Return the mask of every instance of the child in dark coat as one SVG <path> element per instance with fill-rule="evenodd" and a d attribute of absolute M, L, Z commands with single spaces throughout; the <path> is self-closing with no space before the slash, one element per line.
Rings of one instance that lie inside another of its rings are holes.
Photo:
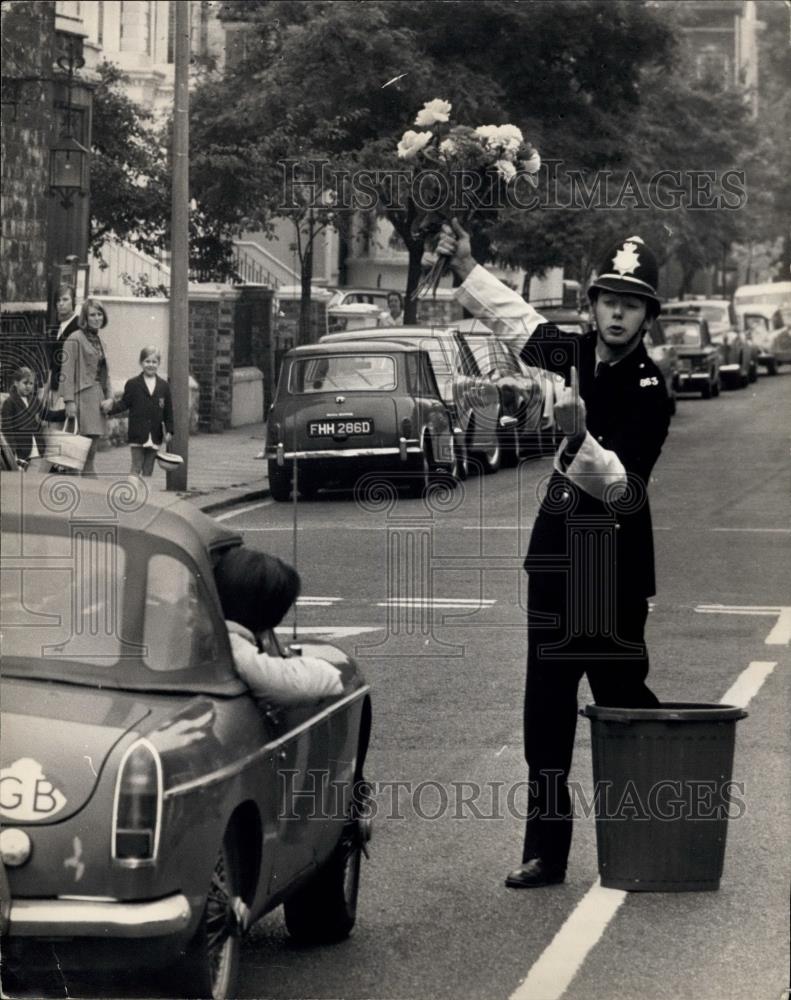
<path fill-rule="evenodd" d="M 45 449 L 45 432 L 43 421 L 62 423 L 65 418 L 65 409 L 51 410 L 34 396 L 35 378 L 31 369 L 23 366 L 13 372 L 11 389 L 0 411 L 0 422 L 5 440 L 13 451 L 17 466 L 24 471 L 33 459 L 43 456 Z"/>
<path fill-rule="evenodd" d="M 146 346 L 140 353 L 141 374 L 126 382 L 121 400 L 104 407 L 107 416 L 129 411 L 128 439 L 131 450 L 131 474 L 151 477 L 154 463 L 159 448 L 170 441 L 173 433 L 173 412 L 170 388 L 167 382 L 157 374 L 161 358 L 159 351 L 155 346 Z"/>

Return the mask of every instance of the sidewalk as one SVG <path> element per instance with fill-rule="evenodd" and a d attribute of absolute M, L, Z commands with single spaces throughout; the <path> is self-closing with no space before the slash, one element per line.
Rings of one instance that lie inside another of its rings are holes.
<path fill-rule="evenodd" d="M 267 462 L 256 457 L 263 449 L 265 430 L 264 422 L 234 428 L 218 434 L 200 433 L 189 437 L 187 492 L 182 495 L 204 511 L 211 512 L 239 503 L 268 497 Z M 128 474 L 130 465 L 129 446 L 107 448 L 97 454 L 96 469 L 99 474 Z M 150 483 L 153 490 L 164 490 L 166 486 L 166 473 L 156 464 Z"/>

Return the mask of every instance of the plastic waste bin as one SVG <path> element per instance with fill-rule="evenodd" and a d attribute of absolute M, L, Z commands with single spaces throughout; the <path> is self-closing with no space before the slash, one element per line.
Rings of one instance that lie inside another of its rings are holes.
<path fill-rule="evenodd" d="M 591 720 L 597 847 L 601 885 L 606 887 L 634 891 L 694 891 L 718 889 L 723 868 L 728 818 L 738 810 L 732 779 L 736 722 L 749 714 L 738 706 L 679 703 L 662 703 L 658 708 L 638 709 L 587 705 L 580 713 Z"/>

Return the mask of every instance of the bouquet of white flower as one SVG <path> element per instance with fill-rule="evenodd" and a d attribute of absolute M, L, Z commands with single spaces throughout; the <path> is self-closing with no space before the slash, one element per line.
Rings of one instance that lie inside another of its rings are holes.
<path fill-rule="evenodd" d="M 456 218 L 465 226 L 479 207 L 491 208 L 499 205 L 503 189 L 521 180 L 535 188 L 541 161 L 538 151 L 526 141 L 521 130 L 512 124 L 473 127 L 449 124 L 451 104 L 439 98 L 425 103 L 414 122 L 422 131 L 406 130 L 397 146 L 398 158 L 415 162 L 411 189 L 418 195 L 422 211 L 417 224 L 419 230 L 436 238 L 443 222 Z M 414 298 L 428 291 L 434 294 L 448 267 L 448 257 L 431 253 L 424 256 L 424 263 L 428 268 L 417 287 Z"/>

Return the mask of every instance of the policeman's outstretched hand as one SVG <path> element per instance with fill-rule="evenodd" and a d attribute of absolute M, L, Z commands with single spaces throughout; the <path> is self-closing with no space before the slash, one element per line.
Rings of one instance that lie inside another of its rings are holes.
<path fill-rule="evenodd" d="M 443 223 L 437 247 L 437 253 L 450 257 L 450 266 L 463 281 L 477 264 L 472 256 L 470 238 L 457 219 L 453 219 L 449 222 Z"/>
<path fill-rule="evenodd" d="M 570 376 L 570 385 L 556 388 L 555 392 L 554 415 L 556 423 L 563 435 L 570 438 L 580 440 L 586 435 L 586 411 L 585 404 L 579 393 L 578 373 L 576 367 L 572 365 Z"/>

